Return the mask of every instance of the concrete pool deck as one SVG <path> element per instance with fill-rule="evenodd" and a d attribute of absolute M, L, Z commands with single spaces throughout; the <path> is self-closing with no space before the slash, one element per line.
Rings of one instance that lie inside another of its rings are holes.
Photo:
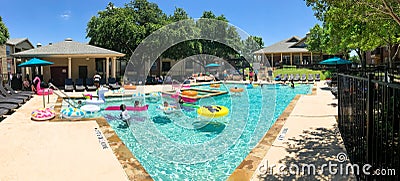
<path fill-rule="evenodd" d="M 0 180 L 128 180 L 127 175 L 108 144 L 105 150 L 102 146 L 96 131 L 100 128 L 96 121 L 74 122 L 37 122 L 30 120 L 30 115 L 33 110 L 43 106 L 43 100 L 41 96 L 36 96 L 23 105 L 15 112 L 0 123 L 0 158 Z M 46 107 L 54 106 L 58 97 L 53 94 L 50 98 L 50 102 L 47 106 L 47 96 L 46 99 Z"/>

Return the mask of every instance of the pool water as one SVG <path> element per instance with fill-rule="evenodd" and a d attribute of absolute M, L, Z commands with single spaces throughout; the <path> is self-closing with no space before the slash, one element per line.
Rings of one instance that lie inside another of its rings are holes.
<path fill-rule="evenodd" d="M 156 107 L 166 101 L 173 105 L 175 100 L 164 97 L 157 102 L 153 103 L 146 102 L 150 109 L 146 112 L 130 112 L 131 118 L 128 125 L 119 119 L 120 111 L 103 111 L 90 116 L 104 116 L 118 135 L 154 180 L 226 180 L 229 176 L 256 145 L 292 100 L 298 94 L 311 94 L 311 85 L 296 85 L 295 90 L 288 86 L 276 85 L 267 85 L 246 90 L 245 85 L 228 84 L 221 86 L 220 90 L 228 90 L 233 87 L 245 88 L 243 93 L 227 94 L 198 100 L 197 105 L 219 105 L 226 106 L 230 111 L 227 116 L 219 118 L 206 118 L 198 115 L 195 108 L 184 107 L 168 115 Z M 118 106 L 122 103 L 129 105 L 133 105 L 132 98 L 109 98 L 101 108 L 113 105 Z M 210 89 L 208 85 L 195 87 L 202 89 Z"/>

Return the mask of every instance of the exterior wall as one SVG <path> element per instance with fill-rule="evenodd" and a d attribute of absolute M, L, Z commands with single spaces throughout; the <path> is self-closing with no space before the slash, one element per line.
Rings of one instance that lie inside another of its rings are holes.
<path fill-rule="evenodd" d="M 79 78 L 79 66 L 87 66 L 88 74 L 88 78 L 93 77 L 96 72 L 95 59 L 91 58 L 93 59 L 86 60 L 86 58 L 72 58 L 71 60 L 71 64 L 72 68 L 71 71 L 71 75 L 73 80 Z M 49 80 L 51 77 L 50 67 L 55 66 L 64 66 L 68 67 L 68 58 L 41 58 L 41 59 L 55 63 L 52 65 L 43 67 L 43 76 L 44 80 Z M 111 69 L 110 72 L 111 74 Z"/>
<path fill-rule="evenodd" d="M 6 49 L 6 45 L 0 45 L 0 74 L 7 74 L 7 62 Z"/>

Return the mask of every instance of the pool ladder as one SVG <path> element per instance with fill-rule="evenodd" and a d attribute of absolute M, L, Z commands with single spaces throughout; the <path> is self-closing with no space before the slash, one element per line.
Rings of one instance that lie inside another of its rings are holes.
<path fill-rule="evenodd" d="M 63 92 L 57 87 L 54 84 L 50 83 L 49 84 L 49 88 L 52 87 L 56 90 L 58 90 L 58 92 L 58 93 L 56 91 L 53 92 L 56 94 L 58 95 L 56 96 L 62 97 L 63 97 L 66 102 L 71 106 L 75 108 L 78 108 L 78 103 L 76 102 L 69 96 Z M 61 96 L 58 94 L 59 93 L 63 94 L 61 95 L 63 96 Z M 66 98 L 68 99 L 65 99 Z"/>

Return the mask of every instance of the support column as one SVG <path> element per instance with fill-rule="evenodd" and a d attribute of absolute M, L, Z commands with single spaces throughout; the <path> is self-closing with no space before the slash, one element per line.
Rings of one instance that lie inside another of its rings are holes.
<path fill-rule="evenodd" d="M 291 52 L 290 54 L 290 61 L 291 67 L 293 64 L 293 57 Z"/>
<path fill-rule="evenodd" d="M 281 60 L 280 61 L 282 65 L 283 62 L 283 53 L 281 53 Z"/>
<path fill-rule="evenodd" d="M 105 66 L 106 70 L 106 77 L 105 75 L 106 81 L 108 81 L 109 75 L 109 57 L 106 57 L 106 68 Z"/>
<path fill-rule="evenodd" d="M 71 79 L 72 79 L 72 72 L 71 74 L 72 70 L 72 58 L 70 57 L 68 57 L 68 78 Z"/>
<path fill-rule="evenodd" d="M 271 57 L 271 64 L 273 64 L 269 66 L 274 67 L 274 54 L 272 52 Z"/>
<path fill-rule="evenodd" d="M 113 57 L 112 60 L 112 77 L 115 78 L 116 78 L 116 57 Z"/>
<path fill-rule="evenodd" d="M 311 64 L 313 64 L 313 53 L 311 51 Z"/>
<path fill-rule="evenodd" d="M 17 72 L 16 58 L 13 58 L 13 63 L 14 69 L 13 73 L 16 74 Z"/>
<path fill-rule="evenodd" d="M 300 60 L 301 64 L 305 64 L 303 62 L 303 55 L 301 51 L 300 54 Z"/>

